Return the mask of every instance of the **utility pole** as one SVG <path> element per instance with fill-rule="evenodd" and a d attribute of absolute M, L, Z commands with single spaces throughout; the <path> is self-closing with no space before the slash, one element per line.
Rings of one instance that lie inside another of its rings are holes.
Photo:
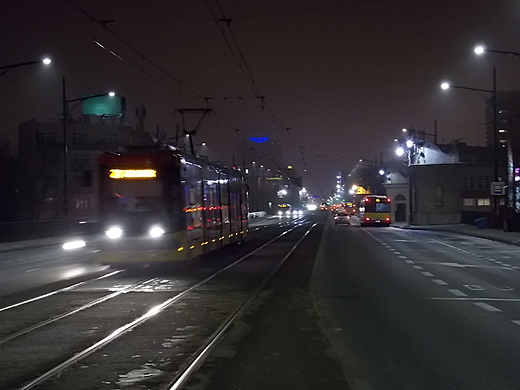
<path fill-rule="evenodd" d="M 212 110 L 208 109 L 179 109 L 177 110 L 180 114 L 181 112 L 183 130 L 184 134 L 189 137 L 190 144 L 190 148 L 191 154 L 195 155 L 193 140 L 193 136 L 197 134 L 196 133 L 206 115 Z M 198 122 L 192 130 L 187 130 L 185 120 L 185 114 L 202 114 Z"/>

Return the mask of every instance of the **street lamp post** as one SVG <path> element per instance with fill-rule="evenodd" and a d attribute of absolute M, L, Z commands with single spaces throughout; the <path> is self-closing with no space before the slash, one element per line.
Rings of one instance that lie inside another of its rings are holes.
<path fill-rule="evenodd" d="M 68 199 L 69 195 L 68 186 L 68 154 L 67 131 L 67 124 L 70 110 L 69 109 L 69 103 L 76 103 L 78 104 L 86 100 L 104 96 L 115 96 L 114 92 L 103 93 L 74 99 L 66 99 L 66 87 L 65 76 L 62 79 L 62 93 L 63 115 L 62 131 L 63 145 L 63 209 L 64 215 L 67 219 L 69 216 L 69 208 Z M 77 105 L 72 108 L 73 110 Z"/>
<path fill-rule="evenodd" d="M 518 57 L 520 57 L 520 53 L 519 52 L 507 51 L 491 49 L 489 49 L 481 45 L 474 47 L 474 52 L 479 55 L 481 55 L 485 53 L 486 52 L 490 52 L 494 53 L 510 55 Z"/>
<path fill-rule="evenodd" d="M 47 58 L 46 58 L 42 60 L 31 61 L 13 64 L 2 66 L 0 66 L 0 76 L 4 75 L 6 73 L 10 70 L 14 68 L 41 63 L 45 65 L 49 65 L 51 63 L 51 59 Z"/>
<path fill-rule="evenodd" d="M 507 146 L 507 163 L 506 182 L 507 188 L 506 201 L 506 205 L 508 209 L 511 207 L 518 212 L 516 199 L 517 197 L 517 188 L 514 177 L 514 156 L 510 136 L 510 131 L 507 134 L 508 139 Z M 474 47 L 474 51 L 477 55 L 481 55 L 487 52 L 509 55 L 517 57 L 520 57 L 520 52 L 506 51 L 487 48 L 481 45 Z M 497 106 L 497 98 L 495 95 L 494 100 L 494 112 L 495 122 L 496 124 Z M 495 133 L 495 140 L 498 135 Z M 496 79 L 494 76 L 494 84 Z M 496 84 L 494 88 L 496 92 Z M 509 203 L 511 199 L 512 204 Z M 497 131 L 495 127 L 495 132 Z"/>
<path fill-rule="evenodd" d="M 494 151 L 493 168 L 494 182 L 498 182 L 499 177 L 498 172 L 498 155 L 497 114 L 497 97 L 496 74 L 496 68 L 497 67 L 493 66 L 493 90 L 465 87 L 452 85 L 447 82 L 443 82 L 440 87 L 445 90 L 452 88 L 462 89 L 480 92 L 492 93 L 493 120 L 493 147 Z M 496 196 L 494 196 L 494 208 L 496 213 L 498 214 L 498 203 L 496 200 Z"/>

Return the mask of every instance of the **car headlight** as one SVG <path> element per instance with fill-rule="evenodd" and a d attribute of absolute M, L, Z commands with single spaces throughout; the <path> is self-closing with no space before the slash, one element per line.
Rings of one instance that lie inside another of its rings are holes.
<path fill-rule="evenodd" d="M 278 215 L 281 216 L 283 215 L 283 212 L 282 211 L 278 211 Z"/>
<path fill-rule="evenodd" d="M 83 247 L 87 246 L 86 245 L 85 241 L 81 240 L 77 240 L 75 241 L 71 241 L 63 244 L 63 246 L 62 246 L 64 250 L 70 250 L 77 249 Z"/>
<path fill-rule="evenodd" d="M 162 227 L 158 226 L 154 226 L 150 228 L 149 233 L 151 237 L 155 238 L 159 237 L 165 233 L 165 231 Z"/>
<path fill-rule="evenodd" d="M 113 239 L 121 238 L 123 231 L 120 227 L 115 226 L 110 228 L 104 233 L 110 238 Z"/>
<path fill-rule="evenodd" d="M 287 210 L 286 215 L 290 216 L 292 214 L 290 213 L 292 212 L 288 211 Z"/>
<path fill-rule="evenodd" d="M 300 209 L 298 212 L 299 215 L 302 215 L 303 213 L 302 209 L 301 211 Z"/>

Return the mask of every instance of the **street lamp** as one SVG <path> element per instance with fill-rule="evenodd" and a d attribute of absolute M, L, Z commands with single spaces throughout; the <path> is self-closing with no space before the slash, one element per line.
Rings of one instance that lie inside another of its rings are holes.
<path fill-rule="evenodd" d="M 6 73 L 10 70 L 14 68 L 41 63 L 45 65 L 49 65 L 50 64 L 52 60 L 49 58 L 45 58 L 42 60 L 30 61 L 26 62 L 13 64 L 2 66 L 0 66 L 0 76 L 4 75 Z"/>
<path fill-rule="evenodd" d="M 497 101 L 496 78 L 496 68 L 494 65 L 493 70 L 493 88 L 492 90 L 451 85 L 449 82 L 444 82 L 440 85 L 443 90 L 447 90 L 451 88 L 470 90 L 473 91 L 491 93 L 492 95 L 493 117 L 493 135 L 494 157 L 494 161 L 493 165 L 494 171 L 494 182 L 498 182 L 498 148 L 497 125 Z"/>
<path fill-rule="evenodd" d="M 480 92 L 492 93 L 493 120 L 493 149 L 494 153 L 493 168 L 493 175 L 494 179 L 493 182 L 498 182 L 499 175 L 498 174 L 498 146 L 497 123 L 497 99 L 496 76 L 496 68 L 497 67 L 493 66 L 493 90 L 456 86 L 452 85 L 447 82 L 443 82 L 440 87 L 445 90 L 452 88 L 462 89 Z M 497 196 L 493 196 L 494 208 L 495 211 L 498 215 L 498 203 L 496 197 Z M 484 49 L 478 49 L 478 53 L 479 52 Z M 477 53 L 477 50 L 474 51 Z"/>
<path fill-rule="evenodd" d="M 62 79 L 62 95 L 63 113 L 62 134 L 64 147 L 63 152 L 63 200 L 63 209 L 64 215 L 67 219 L 69 216 L 69 208 L 68 199 L 69 195 L 68 188 L 68 157 L 67 134 L 67 124 L 69 116 L 69 112 L 76 107 L 80 103 L 86 100 L 104 96 L 109 96 L 114 97 L 116 93 L 111 92 L 83 97 L 74 99 L 66 99 L 65 76 Z M 69 103 L 77 103 L 73 108 L 69 110 Z"/>
<path fill-rule="evenodd" d="M 490 52 L 494 53 L 510 55 L 520 57 L 520 52 L 506 51 L 491 49 L 489 49 L 482 45 L 478 45 L 474 48 L 474 52 L 478 55 L 482 55 L 486 52 Z"/>

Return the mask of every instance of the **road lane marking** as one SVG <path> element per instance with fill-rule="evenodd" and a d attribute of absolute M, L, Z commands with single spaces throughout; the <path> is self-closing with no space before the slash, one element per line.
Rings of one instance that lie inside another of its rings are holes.
<path fill-rule="evenodd" d="M 490 265 L 481 265 L 465 264 L 449 262 L 431 262 L 421 261 L 418 263 L 424 264 L 428 264 L 446 266 L 450 267 L 463 268 L 482 268 L 499 269 L 512 270 L 512 266 L 508 267 L 504 264 Z"/>
<path fill-rule="evenodd" d="M 463 292 L 457 289 L 448 289 L 449 292 L 456 296 L 461 297 L 466 296 L 468 295 Z"/>
<path fill-rule="evenodd" d="M 415 265 L 412 267 L 415 269 L 423 269 L 423 267 Z"/>
<path fill-rule="evenodd" d="M 434 275 L 432 273 L 428 272 L 421 272 L 423 275 L 429 277 L 433 277 Z"/>
<path fill-rule="evenodd" d="M 480 291 L 485 290 L 485 288 L 481 286 L 477 285 L 462 285 L 465 287 L 471 290 L 476 291 Z"/>
<path fill-rule="evenodd" d="M 500 312 L 503 311 L 499 309 L 486 303 L 480 302 L 473 302 L 474 305 L 491 312 Z"/>
<path fill-rule="evenodd" d="M 432 279 L 433 282 L 439 285 L 447 285 L 449 284 L 444 281 L 439 279 Z"/>
<path fill-rule="evenodd" d="M 405 263 L 410 264 L 414 264 L 416 263 L 412 260 L 405 260 Z"/>
<path fill-rule="evenodd" d="M 513 291 L 514 289 L 514 288 L 507 286 L 505 286 L 505 285 L 501 287 L 493 286 L 492 287 L 497 290 L 506 292 Z"/>
<path fill-rule="evenodd" d="M 520 320 L 512 320 L 511 322 L 516 323 L 514 324 L 520 325 Z"/>
<path fill-rule="evenodd" d="M 407 259 L 407 256 L 401 255 L 399 255 L 399 258 L 403 259 Z"/>

